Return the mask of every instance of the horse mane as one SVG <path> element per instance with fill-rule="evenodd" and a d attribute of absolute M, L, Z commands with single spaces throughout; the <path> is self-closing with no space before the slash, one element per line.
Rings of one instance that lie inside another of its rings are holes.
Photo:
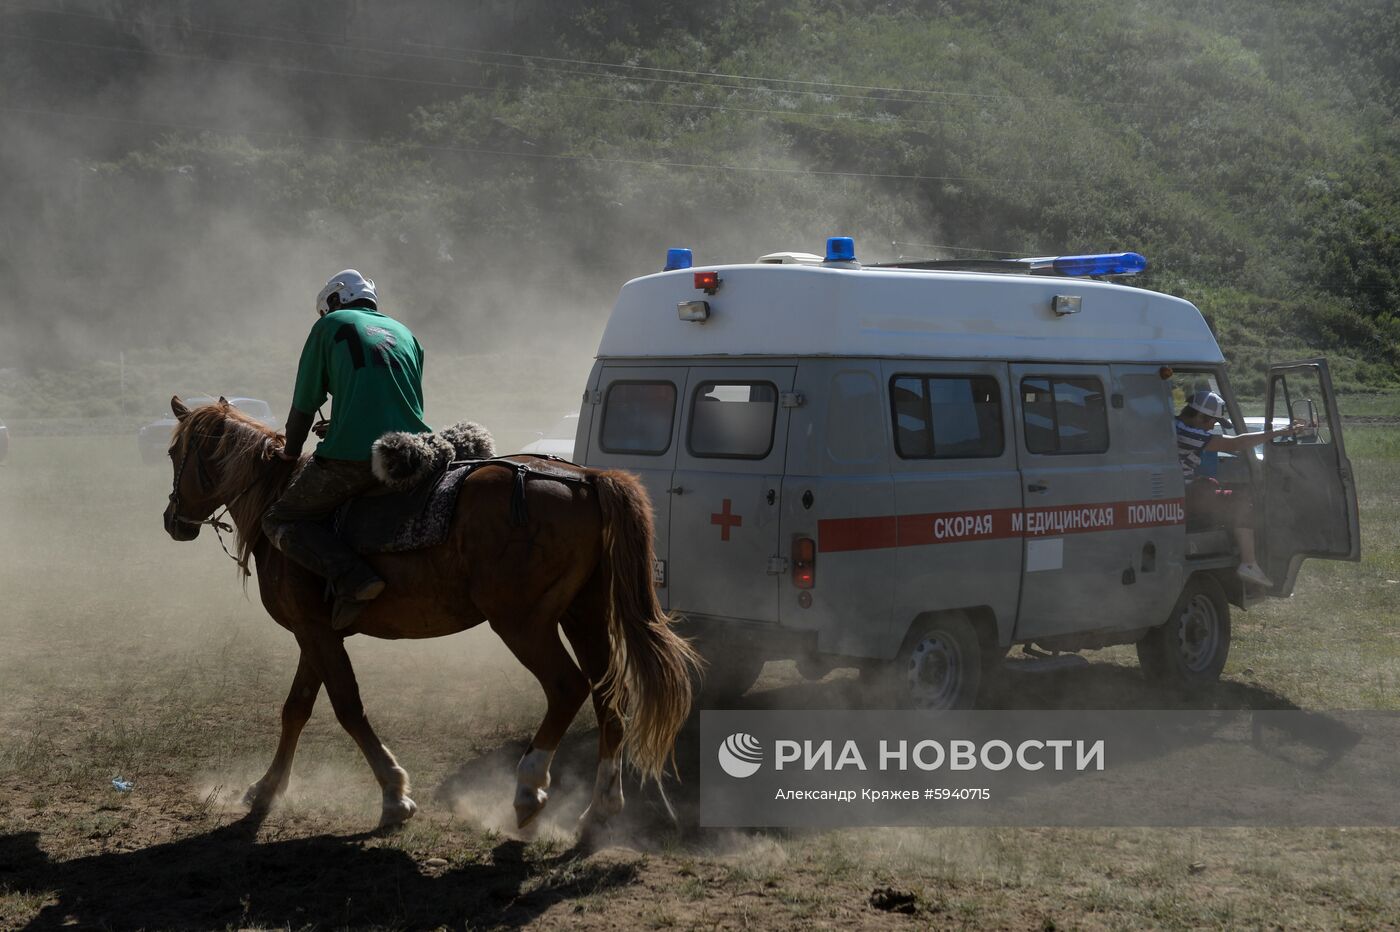
<path fill-rule="evenodd" d="M 284 490 L 297 465 L 280 459 L 275 452 L 285 441 L 280 433 L 225 402 L 193 408 L 189 415 L 178 423 L 175 432 L 176 439 L 191 435 L 200 439 L 217 439 L 212 448 L 202 447 L 199 453 L 207 458 L 219 477 L 219 491 L 235 525 L 235 554 L 245 573 L 254 548 L 262 536 L 262 516 Z"/>

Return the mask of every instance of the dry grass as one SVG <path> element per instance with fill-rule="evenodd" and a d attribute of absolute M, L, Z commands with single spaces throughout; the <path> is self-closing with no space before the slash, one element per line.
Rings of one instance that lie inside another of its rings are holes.
<path fill-rule="evenodd" d="M 118 928 L 509 927 L 527 924 L 592 928 L 991 927 L 1023 928 L 1400 927 L 1400 834 L 1388 830 L 903 829 L 805 833 L 674 833 L 648 818 L 655 798 L 633 791 L 634 831 L 615 847 L 586 857 L 569 849 L 568 824 L 582 807 L 592 740 L 585 715 L 566 745 L 553 821 L 533 843 L 508 837 L 509 767 L 544 707 L 537 686 L 486 630 L 435 643 L 350 642 L 371 719 L 414 777 L 423 812 L 406 830 L 387 836 L 369 835 L 378 795 L 368 770 L 323 703 L 304 735 L 290 799 L 259 826 L 241 820 L 238 798 L 271 756 L 280 701 L 296 660 L 292 640 L 241 594 L 232 566 L 211 539 L 176 545 L 158 529 L 169 470 L 140 468 L 128 439 L 17 438 L 11 463 L 0 471 L 0 822 L 0 927 L 103 926 Z M 1367 426 L 1347 432 L 1362 488 L 1366 559 L 1361 565 L 1309 563 L 1295 598 L 1236 616 L 1236 646 L 1226 677 L 1312 708 L 1400 708 L 1400 631 L 1396 611 L 1400 548 L 1400 428 Z M 871 891 L 886 886 L 914 894 L 913 913 L 888 913 L 870 906 Z M 820 698 L 786 666 L 771 666 L 760 687 Z M 116 774 L 136 782 L 129 795 L 111 789 Z M 1130 662 L 1121 650 L 1098 662 Z"/>

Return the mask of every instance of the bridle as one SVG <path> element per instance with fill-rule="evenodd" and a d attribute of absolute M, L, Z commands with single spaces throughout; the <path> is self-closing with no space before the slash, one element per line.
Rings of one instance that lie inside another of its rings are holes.
<path fill-rule="evenodd" d="M 246 487 L 224 504 L 222 511 L 202 520 L 189 519 L 180 515 L 180 504 L 179 491 L 183 474 L 192 452 L 196 447 L 192 437 L 187 441 L 175 474 L 169 499 L 173 520 L 185 525 L 196 526 L 208 525 L 213 528 L 223 551 L 238 565 L 245 577 L 252 575 L 245 559 L 241 559 L 233 554 L 227 546 L 222 535 L 223 532 L 234 533 L 234 528 L 220 518 L 230 517 L 230 507 L 253 486 Z M 204 464 L 202 456 L 196 456 L 196 467 L 201 480 L 208 485 L 213 485 Z"/>

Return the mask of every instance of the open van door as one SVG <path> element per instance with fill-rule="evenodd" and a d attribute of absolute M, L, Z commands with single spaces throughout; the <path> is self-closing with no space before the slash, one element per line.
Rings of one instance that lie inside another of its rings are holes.
<path fill-rule="evenodd" d="M 1305 557 L 1358 561 L 1360 557 L 1359 519 L 1354 475 L 1344 450 L 1341 423 L 1326 361 L 1320 358 L 1271 366 L 1266 397 L 1266 429 L 1278 428 L 1299 420 L 1310 428 L 1294 437 L 1276 437 L 1264 447 L 1264 532 L 1261 543 L 1265 572 L 1277 583 L 1271 595 L 1286 597 L 1292 593 L 1299 567 Z"/>

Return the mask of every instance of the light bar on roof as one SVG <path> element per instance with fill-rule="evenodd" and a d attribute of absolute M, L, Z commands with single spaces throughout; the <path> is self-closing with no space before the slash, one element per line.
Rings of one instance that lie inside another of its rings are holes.
<path fill-rule="evenodd" d="M 1079 277 L 1138 274 L 1146 269 L 1147 261 L 1142 255 L 1134 252 L 1053 257 L 1044 257 L 1007 260 L 1011 263 L 1024 266 L 1034 273 Z"/>

